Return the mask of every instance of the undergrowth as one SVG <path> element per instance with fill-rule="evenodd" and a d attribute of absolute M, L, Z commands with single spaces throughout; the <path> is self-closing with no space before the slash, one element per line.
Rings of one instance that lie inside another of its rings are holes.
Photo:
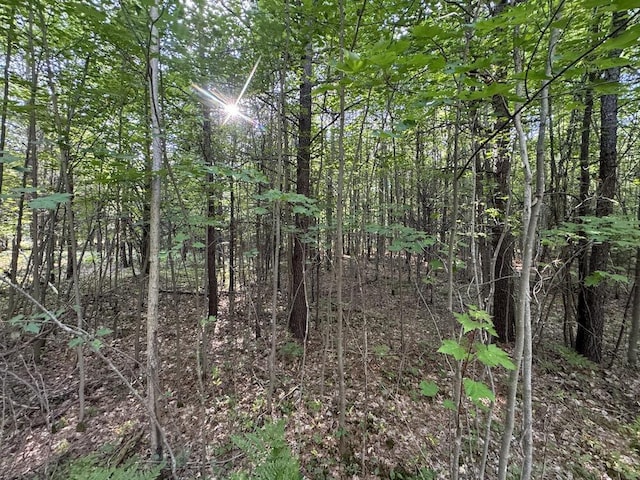
<path fill-rule="evenodd" d="M 164 465 L 160 464 L 150 468 L 142 467 L 136 458 L 129 459 L 125 464 L 118 466 L 105 466 L 100 464 L 99 458 L 95 455 L 88 455 L 71 462 L 52 476 L 51 480 L 157 480 Z"/>

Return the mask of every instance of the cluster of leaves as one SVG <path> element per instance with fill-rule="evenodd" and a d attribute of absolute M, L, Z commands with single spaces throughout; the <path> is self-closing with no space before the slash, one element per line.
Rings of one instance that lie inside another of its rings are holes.
<path fill-rule="evenodd" d="M 640 231 L 638 227 L 637 220 L 619 215 L 601 216 L 583 216 L 572 222 L 564 222 L 557 227 L 543 232 L 543 243 L 550 246 L 564 246 L 574 244 L 583 241 L 598 243 L 609 242 L 613 247 L 624 248 L 635 248 L 640 247 Z"/>
<path fill-rule="evenodd" d="M 149 469 L 141 467 L 135 459 L 131 459 L 121 466 L 107 466 L 101 465 L 99 459 L 94 455 L 90 455 L 72 462 L 64 469 L 60 473 L 53 476 L 53 480 L 154 480 L 159 478 L 163 465 L 159 464 Z"/>
<path fill-rule="evenodd" d="M 275 189 L 271 189 L 261 194 L 256 195 L 256 199 L 266 201 L 272 203 L 278 202 L 283 203 L 289 203 L 292 207 L 292 212 L 295 214 L 300 214 L 312 217 L 314 216 L 318 216 L 320 212 L 315 200 L 298 193 L 290 192 L 285 192 Z M 256 207 L 255 213 L 260 214 L 264 214 L 268 213 L 268 210 L 262 207 Z"/>
<path fill-rule="evenodd" d="M 8 320 L 9 325 L 15 328 L 11 335 L 15 340 L 23 333 L 37 335 L 41 332 L 44 325 L 49 319 L 48 315 L 45 313 L 35 313 L 33 314 L 19 314 Z M 61 315 L 64 311 L 62 310 L 56 313 L 57 316 Z"/>
<path fill-rule="evenodd" d="M 496 337 L 497 335 L 490 316 L 487 312 L 471 305 L 465 313 L 453 313 L 461 328 L 461 334 L 459 339 L 444 339 L 438 352 L 453 357 L 457 362 L 461 362 L 465 366 L 474 361 L 478 361 L 483 365 L 491 368 L 500 366 L 509 370 L 516 369 L 514 364 L 507 353 L 495 344 L 488 344 L 482 341 L 482 332 L 486 332 Z M 466 395 L 475 405 L 482 406 L 485 400 L 495 401 L 495 394 L 485 383 L 465 377 L 462 381 Z M 420 385 L 421 393 L 426 396 L 433 397 L 438 393 L 439 387 L 433 382 L 422 381 Z M 450 400 L 445 400 L 444 406 L 456 411 L 457 406 Z"/>
<path fill-rule="evenodd" d="M 392 252 L 396 252 L 405 251 L 411 253 L 421 253 L 428 247 L 434 245 L 437 241 L 435 237 L 417 229 L 399 224 L 386 225 L 378 225 L 372 224 L 367 226 L 367 232 L 370 233 L 384 236 L 393 240 L 388 250 Z"/>
<path fill-rule="evenodd" d="M 296 480 L 301 479 L 300 466 L 297 458 L 293 456 L 284 436 L 284 420 L 274 423 L 269 423 L 253 433 L 233 437 L 233 443 L 246 454 L 252 465 L 251 473 L 241 472 L 236 473 L 229 478 L 236 480 L 254 479 L 259 480 Z"/>

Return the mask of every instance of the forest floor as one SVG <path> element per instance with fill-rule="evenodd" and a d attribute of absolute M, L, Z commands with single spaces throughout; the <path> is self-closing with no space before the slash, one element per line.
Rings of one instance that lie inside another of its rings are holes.
<path fill-rule="evenodd" d="M 223 295 L 221 315 L 210 331 L 210 364 L 205 382 L 198 381 L 198 342 L 205 297 L 190 292 L 162 293 L 160 338 L 162 410 L 161 421 L 181 478 L 228 478 L 233 471 L 250 468 L 248 458 L 232 438 L 255 431 L 272 419 L 284 419 L 286 440 L 308 479 L 339 478 L 449 478 L 449 460 L 454 438 L 454 414 L 442 402 L 452 395 L 454 371 L 444 355 L 437 352 L 443 338 L 452 335 L 453 318 L 447 313 L 444 280 L 434 288 L 433 303 L 428 303 L 424 285 L 398 279 L 397 273 L 375 271 L 372 265 L 347 270 L 345 290 L 346 392 L 346 431 L 343 438 L 346 448 L 339 452 L 336 350 L 334 341 L 336 309 L 335 288 L 330 272 L 321 276 L 322 293 L 316 322 L 315 304 L 311 304 L 311 324 L 306 349 L 290 339 L 286 332 L 285 298 L 279 298 L 277 337 L 277 378 L 271 406 L 268 410 L 271 299 L 268 285 L 238 293 L 230 316 L 228 297 Z M 103 462 L 118 463 L 133 455 L 148 459 L 148 421 L 145 408 L 116 373 L 93 353 L 87 352 L 86 419 L 78 429 L 78 375 L 75 354 L 68 346 L 69 337 L 56 331 L 48 337 L 41 365 L 35 366 L 24 349 L 1 353 L 4 405 L 0 443 L 0 479 L 57 478 L 67 461 L 97 451 Z M 534 479 L 640 479 L 640 374 L 626 369 L 619 358 L 610 365 L 596 366 L 562 346 L 561 326 L 549 318 L 535 344 L 533 391 L 535 459 Z M 110 292 L 84 297 L 87 319 L 92 328 L 109 327 L 116 331 L 105 337 L 102 351 L 140 396 L 144 396 L 144 327 L 138 305 L 138 284 L 131 278 Z M 466 401 L 461 420 L 463 434 L 460 479 L 477 479 L 487 415 Z M 506 396 L 506 370 L 493 369 L 497 398 L 492 413 L 486 478 L 495 478 Z M 516 422 L 511 471 L 519 472 L 522 433 Z M 624 298 L 611 315 L 609 338 L 615 343 L 624 306 Z M 424 380 L 440 386 L 436 397 L 423 396 L 419 383 Z M 489 382 L 479 365 L 467 371 L 467 376 Z M 142 343 L 140 364 L 134 360 L 137 335 Z M 72 324 L 74 314 L 66 313 L 62 318 Z M 261 327 L 261 336 L 256 340 L 255 324 Z"/>

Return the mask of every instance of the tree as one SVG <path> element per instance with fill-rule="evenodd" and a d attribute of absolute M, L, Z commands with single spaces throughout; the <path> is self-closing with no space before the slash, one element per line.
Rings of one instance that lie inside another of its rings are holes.
<path fill-rule="evenodd" d="M 296 230 L 294 236 L 292 264 L 291 304 L 289 320 L 289 328 L 295 338 L 302 340 L 306 338 L 308 325 L 308 313 L 306 277 L 307 241 L 306 237 L 309 226 L 309 215 L 305 212 L 296 212 L 295 217 Z M 306 197 L 310 197 L 310 169 L 311 147 L 312 105 L 312 60 L 313 54 L 311 40 L 306 42 L 302 62 L 302 76 L 300 86 L 300 97 L 299 101 L 297 158 L 296 179 L 296 193 Z M 304 28 L 310 28 L 307 24 Z"/>
<path fill-rule="evenodd" d="M 11 5 L 11 9 L 8 13 L 9 20 L 9 24 L 6 36 L 6 43 L 4 64 L 3 73 L 3 92 L 2 101 L 0 105 L 0 205 L 2 202 L 1 196 L 3 192 L 4 166 L 4 162 L 6 141 L 7 117 L 9 98 L 10 68 L 14 38 L 14 20 L 16 8 L 15 5 Z"/>
<path fill-rule="evenodd" d="M 592 245 L 589 259 L 588 274 L 579 293 L 576 345 L 577 352 L 598 363 L 602 361 L 602 355 L 607 285 L 603 281 L 593 282 L 590 276 L 608 269 L 610 246 L 609 242 L 606 241 Z M 618 105 L 618 93 L 611 93 L 600 96 L 600 144 L 599 167 L 596 207 L 596 217 L 605 217 L 612 214 L 617 186 L 617 177 L 618 157 L 617 153 Z M 625 12 L 615 11 L 612 16 L 611 29 L 614 37 L 621 34 L 626 24 L 627 18 Z M 606 68 L 603 74 L 603 81 L 615 85 L 620 81 L 620 65 Z M 621 50 L 616 48 L 610 51 L 609 58 L 615 59 L 620 56 Z"/>
<path fill-rule="evenodd" d="M 492 230 L 492 239 L 494 251 L 492 262 L 493 268 L 494 289 L 493 294 L 493 312 L 494 324 L 500 340 L 508 343 L 515 339 L 515 308 L 513 276 L 514 244 L 515 240 L 511 230 L 510 222 L 511 194 L 511 173 L 510 128 L 511 122 L 506 95 L 497 94 L 492 96 L 492 107 L 496 119 L 494 128 L 497 133 L 494 147 L 495 169 L 494 175 L 495 185 L 492 201 L 494 207 L 499 212 L 497 221 Z M 496 4 L 492 16 L 500 15 L 508 5 L 508 1 L 501 1 Z M 506 75 L 505 67 L 501 67 L 502 72 L 495 81 L 500 82 L 502 76 Z"/>
<path fill-rule="evenodd" d="M 146 374 L 147 386 L 147 406 L 150 416 L 151 448 L 152 454 L 160 460 L 163 455 L 163 446 L 159 422 L 159 369 L 158 338 L 159 288 L 160 261 L 159 257 L 160 249 L 160 238 L 161 174 L 163 154 L 161 109 L 159 88 L 160 74 L 159 68 L 160 42 L 157 24 L 159 18 L 159 10 L 157 4 L 152 4 L 150 11 L 150 44 L 148 62 L 148 82 L 149 86 L 152 140 L 151 191 L 149 235 L 149 268 L 147 302 L 147 370 Z"/>
<path fill-rule="evenodd" d="M 629 336 L 629 341 L 627 355 L 627 362 L 630 366 L 635 367 L 637 363 L 637 349 L 640 336 L 640 247 L 636 249 L 635 278 L 633 289 L 634 293 L 631 320 L 631 326 Z M 637 218 L 640 222 L 640 199 L 639 197 Z"/>

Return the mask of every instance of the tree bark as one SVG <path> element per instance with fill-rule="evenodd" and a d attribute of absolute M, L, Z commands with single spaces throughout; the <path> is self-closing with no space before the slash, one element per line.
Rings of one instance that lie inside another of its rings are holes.
<path fill-rule="evenodd" d="M 504 342 L 512 342 L 515 338 L 515 311 L 513 277 L 514 240 L 509 224 L 509 200 L 511 193 L 510 181 L 511 169 L 511 161 L 509 147 L 509 136 L 508 131 L 504 131 L 506 124 L 509 120 L 509 113 L 507 109 L 506 99 L 502 96 L 496 94 L 493 98 L 493 110 L 497 118 L 495 128 L 502 131 L 496 136 L 495 179 L 496 185 L 494 194 L 493 203 L 500 215 L 498 223 L 493 227 L 492 235 L 494 250 L 494 260 L 493 267 L 494 273 L 493 318 L 495 328 L 500 340 Z"/>
<path fill-rule="evenodd" d="M 162 167 L 161 111 L 159 92 L 159 35 L 156 24 L 159 18 L 158 6 L 155 4 L 151 6 L 151 40 L 149 52 L 149 65 L 148 76 L 151 112 L 152 140 L 151 189 L 149 236 L 149 271 L 147 307 L 147 405 L 150 416 L 151 453 L 160 460 L 163 455 L 163 446 L 158 422 L 159 392 L 159 367 L 160 363 L 158 349 L 159 277 L 160 223 L 161 188 L 161 178 L 160 171 Z"/>
<path fill-rule="evenodd" d="M 2 203 L 3 184 L 4 172 L 4 163 L 3 161 L 6 139 L 7 115 L 9 99 L 9 86 L 10 66 L 12 55 L 12 50 L 14 38 L 14 21 L 15 5 L 13 5 L 9 14 L 9 28 L 7 33 L 5 59 L 5 63 L 3 73 L 3 93 L 0 117 L 0 206 Z"/>
<path fill-rule="evenodd" d="M 628 344 L 627 358 L 628 366 L 635 367 L 637 363 L 637 350 L 638 340 L 640 336 L 640 247 L 636 251 L 635 278 L 633 304 L 631 320 L 631 325 Z M 640 220 L 640 201 L 638 207 L 638 220 Z"/>
<path fill-rule="evenodd" d="M 337 315 L 336 348 L 338 372 L 338 421 L 339 451 L 343 457 L 346 453 L 346 399 L 345 376 L 344 331 L 343 284 L 344 264 L 343 226 L 344 206 L 343 208 L 345 159 L 344 144 L 345 122 L 345 86 L 341 83 L 338 90 L 339 101 L 338 163 L 337 207 L 336 212 L 336 289 Z M 345 23 L 344 0 L 339 0 L 339 14 L 340 22 L 339 39 L 340 51 L 343 52 L 344 46 L 344 31 Z M 341 52 L 340 61 L 344 60 Z"/>
<path fill-rule="evenodd" d="M 617 123 L 618 95 L 614 93 L 602 95 L 600 113 L 601 119 L 600 136 L 599 183 L 597 191 L 596 216 L 603 217 L 613 214 L 613 199 L 616 193 L 617 177 Z M 576 351 L 598 364 L 602 361 L 602 355 L 604 327 L 605 322 L 604 311 L 607 295 L 607 288 L 606 283 L 601 281 L 594 285 L 582 285 L 579 297 L 578 312 L 578 327 L 576 341 Z M 597 271 L 606 271 L 610 249 L 609 243 L 605 241 L 592 246 L 588 269 L 588 276 Z M 615 84 L 619 82 L 620 76 L 620 67 L 616 66 L 604 70 L 604 81 Z M 626 17 L 625 12 L 614 12 L 612 20 L 612 28 L 619 36 Z M 621 50 L 613 50 L 610 56 L 614 58 L 620 55 Z"/>
<path fill-rule="evenodd" d="M 292 264 L 292 271 L 291 306 L 289 320 L 289 329 L 295 338 L 302 340 L 307 336 L 308 310 L 305 285 L 305 276 L 306 250 L 305 239 L 309 226 L 309 216 L 303 213 L 295 213 L 295 220 L 296 231 L 294 237 Z M 303 70 L 300 92 L 299 134 L 297 154 L 296 192 L 307 197 L 310 195 L 310 178 L 312 91 L 312 52 L 310 41 L 305 47 L 305 53 L 303 59 Z"/>

